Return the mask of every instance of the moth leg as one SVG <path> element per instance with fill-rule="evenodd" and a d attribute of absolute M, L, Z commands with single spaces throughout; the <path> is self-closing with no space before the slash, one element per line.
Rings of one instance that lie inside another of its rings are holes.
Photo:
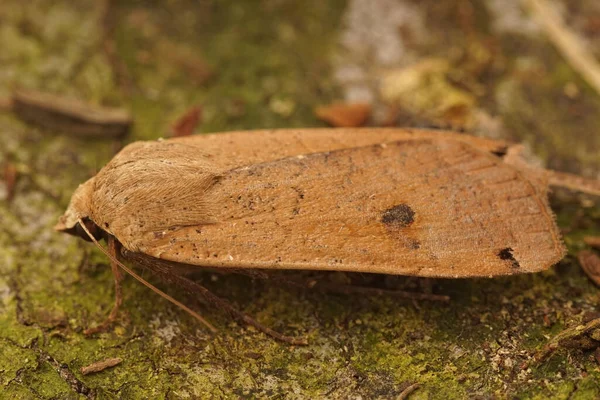
<path fill-rule="evenodd" d="M 313 290 L 325 293 L 334 293 L 348 295 L 355 294 L 384 296 L 388 296 L 405 299 L 416 300 L 422 300 L 448 302 L 450 301 L 450 297 L 446 295 L 440 295 L 399 290 L 385 289 L 365 286 L 327 282 L 323 280 L 313 279 L 315 278 L 301 280 L 284 277 L 264 271 L 251 269 L 229 269 L 226 271 L 240 274 L 255 278 L 273 281 L 290 287 Z"/>
<path fill-rule="evenodd" d="M 306 345 L 308 344 L 306 339 L 301 337 L 295 337 L 284 335 L 260 323 L 251 317 L 235 308 L 231 303 L 217 296 L 201 285 L 182 276 L 177 276 L 180 285 L 185 287 L 187 291 L 193 294 L 200 294 L 210 303 L 217 307 L 225 310 L 235 319 L 239 321 L 252 326 L 269 336 L 273 337 L 275 339 L 294 345 Z"/>
<path fill-rule="evenodd" d="M 251 317 L 235 308 L 230 302 L 217 296 L 201 285 L 183 276 L 172 272 L 170 263 L 157 260 L 122 249 L 122 254 L 125 258 L 150 271 L 168 283 L 176 284 L 190 294 L 195 295 L 200 294 L 208 303 L 229 313 L 231 317 L 238 321 L 254 327 L 258 330 L 277 340 L 294 345 L 307 345 L 307 339 L 300 337 L 296 337 L 284 335 L 260 323 Z"/>
<path fill-rule="evenodd" d="M 104 322 L 95 327 L 86 329 L 84 332 L 85 335 L 90 335 L 101 332 L 106 332 L 115 321 L 122 303 L 122 288 L 121 283 L 123 276 L 118 265 L 112 260 L 110 263 L 115 285 L 115 301 L 112 310 Z M 107 240 L 108 242 L 108 250 L 115 260 L 120 253 L 120 244 L 113 236 L 109 235 Z"/>

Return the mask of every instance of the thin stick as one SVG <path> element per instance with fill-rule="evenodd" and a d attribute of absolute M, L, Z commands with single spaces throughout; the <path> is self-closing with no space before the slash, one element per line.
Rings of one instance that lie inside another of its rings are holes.
<path fill-rule="evenodd" d="M 120 358 L 109 358 L 104 360 L 96 362 L 89 365 L 81 368 L 80 370 L 83 375 L 87 375 L 93 373 L 100 372 L 108 368 L 114 367 L 124 361 Z"/>
<path fill-rule="evenodd" d="M 600 181 L 568 173 L 551 170 L 546 170 L 550 185 L 555 186 L 562 187 L 596 196 L 600 196 Z"/>
<path fill-rule="evenodd" d="M 599 249 L 600 249 L 600 236 L 585 236 L 583 239 L 584 243 L 588 245 L 589 246 Z"/>
<path fill-rule="evenodd" d="M 564 23 L 561 17 L 551 4 L 545 0 L 522 0 L 528 6 L 538 19 L 550 40 L 574 70 L 578 72 L 586 82 L 600 94 L 600 65 L 590 52 L 586 50 L 585 46 L 581 39 L 571 30 Z"/>
<path fill-rule="evenodd" d="M 77 218 L 80 225 L 89 237 L 100 250 L 110 259 L 122 268 L 122 269 L 141 283 L 159 295 L 187 312 L 207 327 L 213 333 L 217 332 L 216 328 L 201 316 L 191 309 L 154 286 L 145 280 L 112 256 L 110 254 L 107 250 L 103 248 L 88 230 L 81 218 Z"/>
<path fill-rule="evenodd" d="M 407 399 L 410 394 L 411 394 L 420 387 L 420 384 L 419 383 L 415 383 L 409 386 L 405 389 L 398 395 L 397 400 L 403 400 Z"/>

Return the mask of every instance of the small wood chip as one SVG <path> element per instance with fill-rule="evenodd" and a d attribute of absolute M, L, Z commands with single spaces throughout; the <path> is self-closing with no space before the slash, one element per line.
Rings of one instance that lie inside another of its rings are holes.
<path fill-rule="evenodd" d="M 369 117 L 371 112 L 371 107 L 369 104 L 361 103 L 354 103 L 350 104 L 340 103 L 323 106 L 315 108 L 315 113 L 318 118 L 330 124 L 335 127 L 359 127 L 365 124 Z"/>
<path fill-rule="evenodd" d="M 187 110 L 183 115 L 179 117 L 173 125 L 171 129 L 171 137 L 177 137 L 190 136 L 194 131 L 200 122 L 202 117 L 202 108 L 199 106 L 194 106 Z"/>
<path fill-rule="evenodd" d="M 110 358 L 100 361 L 91 364 L 85 367 L 82 367 L 80 370 L 83 375 L 87 375 L 93 373 L 100 372 L 108 368 L 114 367 L 122 362 L 122 359 L 117 357 L 118 358 Z"/>
<path fill-rule="evenodd" d="M 410 394 L 411 394 L 420 387 L 420 384 L 419 383 L 415 383 L 409 386 L 405 389 L 398 395 L 397 400 L 403 400 L 407 399 Z"/>
<path fill-rule="evenodd" d="M 587 236 L 583 238 L 584 243 L 585 243 L 589 246 L 599 249 L 600 249 L 600 236 Z"/>
<path fill-rule="evenodd" d="M 598 286 L 600 286 L 600 258 L 595 252 L 588 250 L 581 250 L 577 255 L 578 260 L 582 268 L 588 277 Z"/>
<path fill-rule="evenodd" d="M 12 109 L 12 98 L 8 97 L 4 98 L 0 98 L 0 111 L 8 111 Z"/>
<path fill-rule="evenodd" d="M 15 187 L 18 176 L 18 172 L 14 164 L 10 162 L 5 162 L 3 169 L 3 179 L 5 183 L 6 191 L 6 200 L 10 202 L 14 196 L 15 191 Z"/>
<path fill-rule="evenodd" d="M 113 138 L 124 136 L 129 130 L 132 123 L 132 118 L 126 110 L 120 109 L 95 106 L 76 100 L 38 91 L 20 90 L 13 93 L 13 110 L 19 117 L 27 122 L 35 124 L 45 128 L 80 136 Z"/>

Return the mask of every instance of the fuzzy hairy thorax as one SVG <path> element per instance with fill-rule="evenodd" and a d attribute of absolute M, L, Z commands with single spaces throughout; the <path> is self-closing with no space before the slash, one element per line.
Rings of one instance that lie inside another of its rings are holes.
<path fill-rule="evenodd" d="M 149 233 L 162 231 L 176 227 L 214 223 L 214 203 L 208 193 L 221 174 L 199 147 L 190 151 L 190 144 L 158 142 L 136 142 L 127 146 L 120 152 L 95 176 L 77 188 L 65 213 L 60 219 L 55 229 L 65 231 L 73 228 L 80 219 L 89 218 L 101 229 L 114 236 L 129 250 L 134 251 L 138 250 L 138 241 Z"/>

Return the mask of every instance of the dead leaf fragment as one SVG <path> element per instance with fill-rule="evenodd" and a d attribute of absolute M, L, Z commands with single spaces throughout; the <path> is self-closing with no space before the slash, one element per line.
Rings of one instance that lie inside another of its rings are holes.
<path fill-rule="evenodd" d="M 371 105 L 364 103 L 335 103 L 329 105 L 317 107 L 315 113 L 317 117 L 335 127 L 359 127 L 364 125 L 370 116 L 371 112 Z"/>
<path fill-rule="evenodd" d="M 66 133 L 90 137 L 122 137 L 128 132 L 132 122 L 132 116 L 125 109 L 96 106 L 77 100 L 43 92 L 28 90 L 18 90 L 13 95 L 13 110 L 21 119 L 48 129 L 61 131 Z"/>
<path fill-rule="evenodd" d="M 545 360 L 557 350 L 561 348 L 586 349 L 590 349 L 598 347 L 598 342 L 591 337 L 593 335 L 600 329 L 600 319 L 595 319 L 585 324 L 572 327 L 564 330 L 551 339 L 545 346 L 534 355 L 532 363 L 539 363 Z"/>
<path fill-rule="evenodd" d="M 584 243 L 592 247 L 600 249 L 600 236 L 587 236 L 583 238 Z"/>
<path fill-rule="evenodd" d="M 103 371 L 105 369 L 113 367 L 119 364 L 123 361 L 122 359 L 117 357 L 118 358 L 110 358 L 100 361 L 91 364 L 85 367 L 82 367 L 80 370 L 83 375 L 87 375 L 89 374 Z"/>
<path fill-rule="evenodd" d="M 407 399 L 410 395 L 411 394 L 419 388 L 420 388 L 420 384 L 419 383 L 415 383 L 409 386 L 405 389 L 398 395 L 397 400 L 403 400 Z"/>
<path fill-rule="evenodd" d="M 5 183 L 6 191 L 6 200 L 11 201 L 14 196 L 16 183 L 18 176 L 18 172 L 14 164 L 10 162 L 5 162 L 3 170 L 3 179 Z"/>
<path fill-rule="evenodd" d="M 0 111 L 8 111 L 12 109 L 12 98 L 8 97 L 3 97 L 1 98 L 0 99 Z"/>
<path fill-rule="evenodd" d="M 592 251 L 588 250 L 581 250 L 577 255 L 578 260 L 582 268 L 588 277 L 598 286 L 600 286 L 600 258 L 597 254 Z"/>
<path fill-rule="evenodd" d="M 190 136 L 194 131 L 200 122 L 202 117 L 202 108 L 199 106 L 194 106 L 187 110 L 183 115 L 178 118 L 171 128 L 171 137 L 177 137 Z"/>

